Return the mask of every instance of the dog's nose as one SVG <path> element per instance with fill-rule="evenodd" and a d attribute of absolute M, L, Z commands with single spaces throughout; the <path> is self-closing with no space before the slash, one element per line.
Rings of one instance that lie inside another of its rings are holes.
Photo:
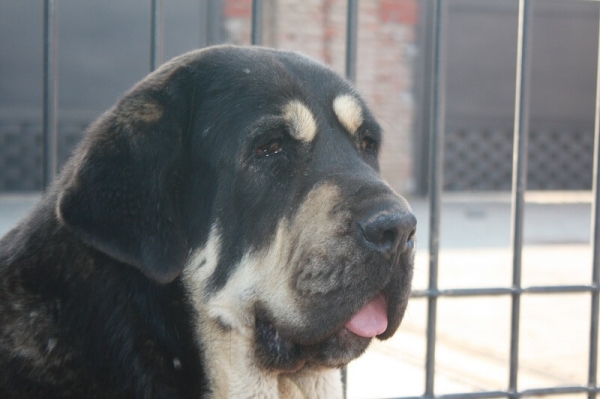
<path fill-rule="evenodd" d="M 411 212 L 400 212 L 380 211 L 362 220 L 358 223 L 361 229 L 362 237 L 368 246 L 375 249 L 385 256 L 388 257 L 397 252 L 403 252 L 414 247 L 414 236 L 416 229 L 416 218 Z"/>

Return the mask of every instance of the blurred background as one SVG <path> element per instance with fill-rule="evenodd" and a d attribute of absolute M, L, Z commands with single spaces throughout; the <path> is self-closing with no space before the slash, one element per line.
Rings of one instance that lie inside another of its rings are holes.
<path fill-rule="evenodd" d="M 444 151 L 439 274 L 440 288 L 510 287 L 511 281 L 511 188 L 517 45 L 518 0 L 444 0 L 443 65 L 444 81 Z M 590 285 L 592 273 L 592 249 L 590 242 L 595 103 L 600 2 L 580 0 L 536 0 L 532 2 L 528 165 L 523 250 L 523 285 Z M 408 197 L 419 220 L 415 289 L 426 289 L 428 276 L 428 216 L 429 136 L 427 125 L 431 69 L 427 56 L 432 46 L 431 28 L 426 22 L 431 11 L 431 0 L 364 0 L 359 2 L 358 25 L 357 87 L 386 131 L 381 172 L 395 189 Z M 57 0 L 57 46 L 59 165 L 66 159 L 88 125 L 150 71 L 150 0 L 88 2 Z M 37 201 L 42 185 L 43 6 L 38 0 L 3 0 L 0 7 L 0 235 L 7 231 Z M 506 389 L 509 374 L 510 296 L 439 299 L 435 394 L 446 394 Z M 523 296 L 521 315 L 519 389 L 587 384 L 590 340 L 590 293 Z M 422 395 L 424 386 L 426 299 L 414 298 L 400 332 L 390 342 L 374 344 L 367 355 L 349 366 L 348 398 L 378 398 Z M 344 74 L 347 0 L 263 0 L 263 45 L 306 53 Z M 252 0 L 176 0 L 162 5 L 160 60 L 165 61 L 188 50 L 219 43 L 250 44 Z M 584 393 L 552 397 L 584 398 Z"/>
<path fill-rule="evenodd" d="M 447 28 L 445 38 L 446 109 L 445 188 L 453 192 L 510 190 L 517 29 L 517 0 L 447 0 Z M 591 178 L 598 18 L 596 1 L 538 0 L 534 3 L 531 87 L 529 189 L 590 190 Z M 427 73 L 425 58 L 430 41 L 425 24 L 428 2 L 424 0 L 372 0 L 359 3 L 357 86 L 384 125 L 387 141 L 383 161 L 385 177 L 401 192 L 423 194 L 427 191 L 428 136 L 421 132 Z M 63 162 L 84 128 L 125 91 L 149 72 L 150 30 L 150 0 L 86 2 L 61 0 L 56 2 L 58 34 L 58 118 L 60 137 L 60 158 Z M 0 192 L 40 190 L 41 185 L 39 139 L 41 134 L 43 29 L 43 8 L 38 0 L 4 0 L 0 6 Z M 263 8 L 263 45 L 299 51 L 331 65 L 340 74 L 345 70 L 346 0 L 265 0 Z M 251 0 L 180 0 L 164 3 L 162 19 L 162 61 L 189 50 L 216 43 L 250 44 Z"/>

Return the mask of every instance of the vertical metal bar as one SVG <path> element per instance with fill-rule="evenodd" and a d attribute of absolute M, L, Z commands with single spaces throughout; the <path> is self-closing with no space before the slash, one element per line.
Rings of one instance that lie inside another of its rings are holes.
<path fill-rule="evenodd" d="M 347 9 L 347 21 L 346 44 L 346 76 L 351 82 L 356 82 L 356 69 L 357 47 L 358 16 L 358 0 L 348 0 Z"/>
<path fill-rule="evenodd" d="M 206 45 L 213 45 L 217 44 L 221 42 L 221 2 L 218 0 L 209 0 L 206 4 L 206 14 L 205 18 L 206 28 L 206 38 L 207 36 Z"/>
<path fill-rule="evenodd" d="M 200 26 L 199 35 L 199 47 L 201 48 L 207 46 L 209 42 L 209 34 L 210 30 L 209 25 L 209 18 L 208 13 L 210 0 L 205 1 L 199 1 L 199 28 Z"/>
<path fill-rule="evenodd" d="M 431 49 L 433 53 L 430 59 L 432 63 L 431 91 L 431 118 L 429 122 L 430 137 L 429 198 L 430 223 L 429 252 L 429 291 L 435 293 L 438 289 L 438 272 L 439 250 L 441 196 L 443 189 L 443 174 L 444 110 L 444 97 L 445 88 L 443 67 L 442 40 L 444 17 L 442 0 L 432 0 L 431 26 L 434 31 Z M 425 390 L 425 397 L 434 397 L 435 358 L 437 314 L 437 296 L 430 296 L 428 300 Z"/>
<path fill-rule="evenodd" d="M 346 47 L 346 78 L 355 83 L 356 83 L 356 67 L 357 45 L 358 17 L 358 0 L 348 0 L 347 7 L 347 16 Z M 343 389 L 344 399 L 347 397 L 347 368 L 342 369 Z"/>
<path fill-rule="evenodd" d="M 251 40 L 251 45 L 262 45 L 262 38 L 263 2 L 262 0 L 252 0 L 252 17 Z"/>
<path fill-rule="evenodd" d="M 151 0 L 151 24 L 150 47 L 150 71 L 154 71 L 162 61 L 163 53 L 162 26 L 162 0 Z"/>
<path fill-rule="evenodd" d="M 431 0 L 422 1 L 423 6 L 419 16 L 420 18 L 416 41 L 424 49 L 417 54 L 422 58 L 414 70 L 415 75 L 414 77 L 416 92 L 421 94 L 421 113 L 416 121 L 414 129 L 414 139 L 416 159 L 415 166 L 416 172 L 415 174 L 418 178 L 416 194 L 424 196 L 428 196 L 429 180 L 429 136 L 421 132 L 430 132 L 429 123 L 431 116 L 431 110 L 432 78 L 431 80 L 433 63 L 431 62 L 434 31 L 432 23 L 433 19 L 433 10 L 431 4 Z M 419 91 L 418 85 L 422 86 Z"/>
<path fill-rule="evenodd" d="M 347 397 L 347 385 L 348 381 L 347 376 L 347 367 L 343 367 L 341 371 L 342 386 L 343 390 L 343 399 L 346 399 Z"/>
<path fill-rule="evenodd" d="M 592 239 L 591 243 L 593 247 L 592 278 L 592 285 L 597 287 L 600 283 L 600 192 L 599 188 L 600 180 L 600 163 L 599 159 L 600 155 L 600 48 L 597 47 L 597 72 L 594 134 L 594 158 L 593 181 L 593 188 L 594 200 L 592 208 Z M 590 347 L 588 378 L 588 388 L 595 388 L 597 384 L 598 346 L 599 322 L 598 318 L 599 308 L 599 293 L 592 290 L 591 300 Z M 596 399 L 596 393 L 594 392 L 588 392 L 588 399 Z M 600 45 L 600 11 L 599 14 L 599 31 L 598 42 Z"/>
<path fill-rule="evenodd" d="M 45 0 L 44 5 L 44 40 L 43 73 L 43 163 L 42 186 L 44 190 L 47 189 L 54 179 L 57 169 L 57 140 L 58 136 L 57 127 L 57 45 L 56 2 L 53 0 Z"/>
<path fill-rule="evenodd" d="M 512 296 L 510 358 L 509 389 L 512 397 L 516 397 L 518 377 L 520 312 L 523 235 L 524 195 L 526 190 L 529 108 L 529 84 L 528 80 L 530 60 L 529 43 L 531 0 L 519 0 L 518 35 L 516 74 L 516 83 L 513 154 L 512 195 L 512 216 L 511 235 L 513 258 L 513 287 L 515 291 Z"/>

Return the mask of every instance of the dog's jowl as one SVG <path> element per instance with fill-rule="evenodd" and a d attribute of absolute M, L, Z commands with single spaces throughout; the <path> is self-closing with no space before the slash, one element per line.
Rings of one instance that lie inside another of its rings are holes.
<path fill-rule="evenodd" d="M 360 355 L 374 338 L 387 339 L 393 335 L 402 320 L 410 291 L 416 221 L 407 203 L 379 177 L 378 155 L 381 145 L 381 129 L 353 87 L 328 68 L 298 54 L 265 49 L 222 46 L 188 53 L 167 63 L 131 89 L 87 130 L 85 139 L 33 212 L 0 241 L 0 398 L 342 398 L 339 368 Z"/>

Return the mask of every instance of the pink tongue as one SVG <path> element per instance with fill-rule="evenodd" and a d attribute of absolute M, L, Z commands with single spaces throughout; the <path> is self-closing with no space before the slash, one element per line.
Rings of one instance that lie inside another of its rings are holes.
<path fill-rule="evenodd" d="M 369 302 L 350 319 L 345 326 L 348 330 L 357 335 L 363 337 L 374 337 L 384 332 L 387 328 L 388 323 L 387 316 L 387 303 L 383 294 L 380 294 Z"/>

